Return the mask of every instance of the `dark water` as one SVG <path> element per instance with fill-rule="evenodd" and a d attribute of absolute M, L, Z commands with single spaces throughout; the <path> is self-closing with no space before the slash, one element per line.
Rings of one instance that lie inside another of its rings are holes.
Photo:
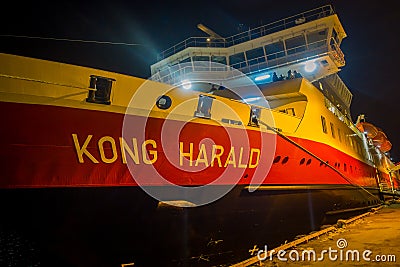
<path fill-rule="evenodd" d="M 35 267 L 42 266 L 40 251 L 37 244 L 31 240 L 22 235 L 18 232 L 12 229 L 3 226 L 0 230 L 0 266 L 9 267 Z"/>
<path fill-rule="evenodd" d="M 267 245 L 272 248 L 294 239 L 296 235 L 302 235 L 318 229 L 322 224 L 335 223 L 337 219 L 356 215 L 356 213 L 342 214 L 329 218 L 324 213 L 333 207 L 350 208 L 361 205 L 365 198 L 364 193 L 347 189 L 326 190 L 268 191 L 250 194 L 238 187 L 224 198 L 210 206 L 185 209 L 157 209 L 157 202 L 150 198 L 145 193 L 127 188 L 115 188 L 0 191 L 0 206 L 2 213 L 0 224 L 0 267 L 11 267 L 47 266 L 68 267 L 111 267 L 134 262 L 136 267 L 183 266 L 226 266 L 250 257 L 248 250 L 257 244 L 259 248 Z"/>

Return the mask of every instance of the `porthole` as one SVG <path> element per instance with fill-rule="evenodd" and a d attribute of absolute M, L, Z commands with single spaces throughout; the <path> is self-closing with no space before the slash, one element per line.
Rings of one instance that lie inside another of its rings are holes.
<path fill-rule="evenodd" d="M 286 164 L 288 162 L 289 158 L 287 155 L 282 161 L 282 164 Z"/>
<path fill-rule="evenodd" d="M 172 101 L 170 97 L 165 95 L 161 96 L 157 99 L 156 104 L 158 108 L 166 110 L 165 109 L 171 108 L 170 107 L 172 103 Z"/>
<path fill-rule="evenodd" d="M 273 163 L 278 163 L 280 161 L 281 157 L 282 156 L 276 156 L 274 159 Z"/>

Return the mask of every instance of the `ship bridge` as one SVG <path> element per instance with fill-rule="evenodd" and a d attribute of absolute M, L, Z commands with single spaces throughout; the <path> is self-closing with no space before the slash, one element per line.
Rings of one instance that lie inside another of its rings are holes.
<path fill-rule="evenodd" d="M 207 73 L 207 79 L 213 83 L 223 85 L 227 79 L 233 79 L 239 73 L 251 79 L 257 84 L 262 84 L 288 78 L 288 70 L 297 73 L 311 82 L 325 94 L 333 106 L 340 108 L 342 112 L 350 113 L 351 93 L 336 73 L 345 65 L 344 55 L 340 48 L 341 43 L 346 34 L 332 6 L 327 5 L 304 12 L 225 38 L 211 31 L 204 31 L 210 35 L 206 37 L 191 37 L 169 48 L 158 55 L 158 62 L 151 66 L 152 80 L 170 84 L 178 85 L 187 80 L 195 80 L 198 73 Z"/>
<path fill-rule="evenodd" d="M 153 79 L 166 83 L 176 83 L 182 74 L 200 70 L 195 68 L 190 70 L 184 69 L 170 68 L 181 64 L 185 68 L 190 68 L 193 62 L 201 62 L 202 71 L 226 71 L 226 69 L 212 67 L 212 63 L 222 64 L 238 70 L 257 81 L 271 81 L 273 72 L 286 76 L 288 70 L 295 70 L 310 81 L 314 81 L 339 71 L 341 67 L 345 65 L 344 55 L 340 48 L 341 40 L 345 38 L 346 34 L 340 22 L 331 5 L 327 5 L 283 19 L 225 38 L 213 35 L 206 37 L 191 37 L 169 48 L 158 55 L 158 62 L 151 66 L 151 72 Z"/>

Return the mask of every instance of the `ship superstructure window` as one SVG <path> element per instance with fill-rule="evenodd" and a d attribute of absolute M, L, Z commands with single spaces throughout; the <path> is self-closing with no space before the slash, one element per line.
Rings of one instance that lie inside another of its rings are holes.
<path fill-rule="evenodd" d="M 324 116 L 321 116 L 322 129 L 324 133 L 327 133 L 327 129 L 326 120 Z"/>
<path fill-rule="evenodd" d="M 246 55 L 249 66 L 250 65 L 256 64 L 261 62 L 265 62 L 265 60 L 264 51 L 262 47 L 258 47 L 260 48 L 251 49 L 253 50 L 246 51 Z"/>
<path fill-rule="evenodd" d="M 295 112 L 294 108 L 287 108 L 286 111 L 286 113 L 290 115 L 295 116 Z"/>
<path fill-rule="evenodd" d="M 337 44 L 339 44 L 339 37 L 337 31 L 333 28 L 332 34 L 332 38 L 334 39 Z"/>
<path fill-rule="evenodd" d="M 107 105 L 111 104 L 110 98 L 111 96 L 112 84 L 115 79 L 104 77 L 94 75 L 90 75 L 90 83 L 89 88 L 93 89 L 95 90 L 91 90 L 88 92 L 88 96 L 86 99 L 87 102 L 102 104 L 106 104 Z"/>
<path fill-rule="evenodd" d="M 195 62 L 194 66 L 196 70 L 201 71 L 208 71 L 210 66 L 210 57 L 208 56 L 193 56 L 193 62 Z"/>
<path fill-rule="evenodd" d="M 337 130 L 338 136 L 339 141 L 342 142 L 341 136 L 341 132 L 339 127 Z"/>
<path fill-rule="evenodd" d="M 306 46 L 305 46 L 306 44 L 304 35 L 300 35 L 286 40 L 285 41 L 287 52 L 287 54 L 292 54 L 300 52 L 305 51 Z"/>
<path fill-rule="evenodd" d="M 245 66 L 244 62 L 245 62 L 245 57 L 243 52 L 242 52 L 240 53 L 239 53 L 232 55 L 229 56 L 229 64 L 231 67 L 238 68 L 243 67 Z M 240 65 L 244 64 L 243 66 Z"/>
<path fill-rule="evenodd" d="M 211 118 L 211 110 L 213 99 L 213 98 L 208 96 L 200 95 L 199 98 L 197 108 L 195 112 L 194 116 L 199 117 L 207 118 Z"/>
<path fill-rule="evenodd" d="M 267 60 L 273 60 L 285 56 L 284 47 L 284 45 L 282 41 L 277 41 L 279 42 L 272 43 L 265 46 L 265 48 L 267 56 Z"/>
<path fill-rule="evenodd" d="M 188 57 L 184 59 L 179 61 L 179 64 L 182 64 L 191 62 L 191 57 Z"/>
<path fill-rule="evenodd" d="M 211 61 L 214 62 L 226 65 L 227 63 L 226 57 L 224 56 L 211 56 Z"/>
<path fill-rule="evenodd" d="M 320 30 L 307 33 L 307 39 L 308 49 L 311 49 L 326 45 L 327 33 L 327 29 L 323 29 L 325 30 Z"/>
<path fill-rule="evenodd" d="M 335 138 L 335 133 L 334 124 L 331 122 L 330 124 L 332 137 Z"/>
<path fill-rule="evenodd" d="M 294 116 L 295 116 L 295 112 L 294 108 L 285 108 L 287 109 L 282 109 L 278 111 L 284 113 Z"/>

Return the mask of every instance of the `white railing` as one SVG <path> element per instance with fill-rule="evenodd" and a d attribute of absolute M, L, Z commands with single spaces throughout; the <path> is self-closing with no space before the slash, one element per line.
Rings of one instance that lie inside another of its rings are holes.
<path fill-rule="evenodd" d="M 267 24 L 240 33 L 223 39 L 210 39 L 210 37 L 191 37 L 169 48 L 158 54 L 157 59 L 161 60 L 167 57 L 185 49 L 188 47 L 228 47 L 254 39 L 276 32 L 293 27 L 299 24 L 310 21 L 329 16 L 335 13 L 333 7 L 330 5 L 326 5 L 321 7 L 304 12 Z"/>
<path fill-rule="evenodd" d="M 236 63 L 229 66 L 221 67 L 215 67 L 212 61 L 200 61 L 193 65 L 188 66 L 185 62 L 182 69 L 178 64 L 162 69 L 153 75 L 153 79 L 165 83 L 174 84 L 172 81 L 178 80 L 190 72 L 203 71 L 213 72 L 218 71 L 226 71 L 230 68 L 239 70 L 243 73 L 248 74 L 293 64 L 316 58 L 322 57 L 328 55 L 340 66 L 344 66 L 344 55 L 339 47 L 333 39 L 326 39 L 311 43 L 310 43 L 289 49 L 280 51 L 275 53 L 268 54 L 255 58 Z"/>

